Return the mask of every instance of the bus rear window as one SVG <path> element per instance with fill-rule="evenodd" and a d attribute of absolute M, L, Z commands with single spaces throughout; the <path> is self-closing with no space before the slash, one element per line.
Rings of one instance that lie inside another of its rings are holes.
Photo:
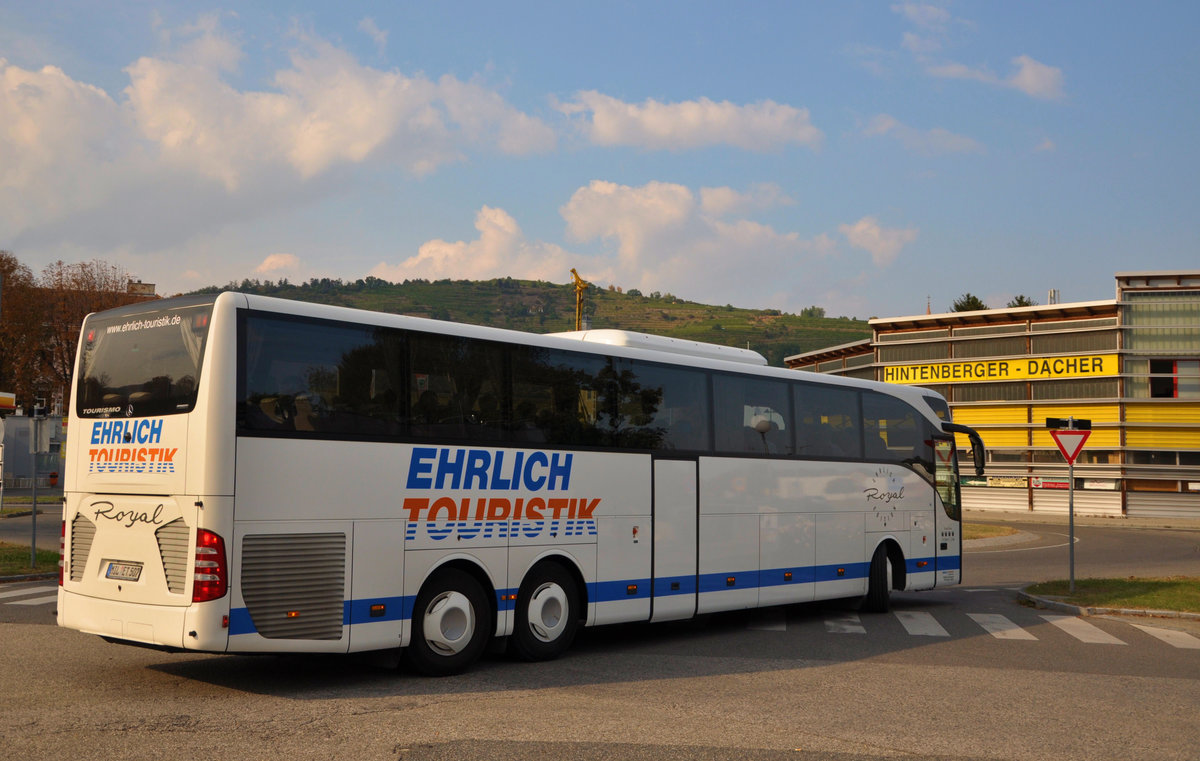
<path fill-rule="evenodd" d="M 80 365 L 77 369 L 76 410 L 80 417 L 148 417 L 190 412 L 195 404 L 201 364 L 212 304 L 150 312 L 95 315 L 84 324 Z"/>

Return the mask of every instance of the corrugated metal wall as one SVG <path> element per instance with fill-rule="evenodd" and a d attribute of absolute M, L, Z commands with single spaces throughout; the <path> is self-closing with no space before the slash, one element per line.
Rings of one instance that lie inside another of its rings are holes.
<path fill-rule="evenodd" d="M 1160 518 L 1200 518 L 1200 493 L 1177 493 L 1131 492 L 1127 496 L 1127 513 L 1129 517 Z"/>

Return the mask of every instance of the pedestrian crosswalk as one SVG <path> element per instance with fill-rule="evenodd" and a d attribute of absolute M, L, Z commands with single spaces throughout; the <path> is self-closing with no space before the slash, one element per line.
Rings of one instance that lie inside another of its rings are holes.
<path fill-rule="evenodd" d="M 1089 644 L 1123 646 L 1129 644 L 1126 640 L 1079 616 L 1048 614 L 1030 614 L 1024 622 L 1018 623 L 1008 616 L 997 613 L 943 611 L 938 614 L 948 621 L 941 621 L 928 611 L 894 609 L 889 617 L 863 616 L 853 611 L 827 611 L 819 616 L 826 633 L 834 635 L 869 635 L 872 631 L 890 625 L 880 622 L 889 619 L 897 621 L 909 636 L 951 638 L 951 634 L 947 627 L 949 618 L 963 615 L 977 627 L 976 631 L 998 640 L 1017 642 L 1035 642 L 1049 636 L 1049 630 L 1036 633 L 1030 630 L 1046 624 L 1082 643 Z M 1200 636 L 1162 626 L 1119 622 L 1112 625 L 1118 628 L 1127 625 L 1175 648 L 1200 650 Z M 767 626 L 753 620 L 746 627 L 764 631 L 787 631 L 787 619 L 776 614 Z"/>
<path fill-rule="evenodd" d="M 0 602 L 7 605 L 30 606 L 49 604 L 57 602 L 57 587 L 53 585 L 38 585 L 36 586 L 23 586 L 11 589 L 0 589 Z"/>
<path fill-rule="evenodd" d="M 1085 644 L 1128 645 L 1126 641 L 1081 617 L 1057 614 L 1028 615 L 1028 621 L 1018 623 L 1005 615 L 997 613 L 966 612 L 965 616 L 984 633 L 998 640 L 1021 642 L 1037 641 L 1041 638 L 1029 629 L 1045 623 Z M 943 621 L 928 611 L 896 608 L 890 615 L 909 636 L 947 638 L 952 636 L 946 626 L 949 617 L 961 615 L 956 609 L 939 611 Z M 35 584 L 0 588 L 0 605 L 32 607 L 57 603 L 57 585 Z M 873 616 L 863 617 L 852 611 L 827 611 L 821 618 L 826 632 L 835 635 L 867 635 L 878 625 L 879 617 Z M 1139 623 L 1127 623 L 1131 628 L 1174 648 L 1200 651 L 1200 636 L 1176 629 Z M 787 632 L 788 618 L 784 608 L 770 608 L 762 611 L 747 622 L 747 628 L 762 631 Z"/>

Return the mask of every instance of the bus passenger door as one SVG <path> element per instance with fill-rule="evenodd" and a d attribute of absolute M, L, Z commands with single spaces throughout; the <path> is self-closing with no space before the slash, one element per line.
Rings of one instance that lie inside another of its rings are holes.
<path fill-rule="evenodd" d="M 956 445 L 954 439 L 939 439 L 934 439 L 935 457 L 935 477 L 939 504 L 935 508 L 936 565 L 935 586 L 958 584 L 961 580 L 961 493 Z"/>
<path fill-rule="evenodd" d="M 685 619 L 693 616 L 696 610 L 697 574 L 697 464 L 695 460 L 654 460 L 654 492 L 653 537 L 654 542 L 652 621 Z"/>

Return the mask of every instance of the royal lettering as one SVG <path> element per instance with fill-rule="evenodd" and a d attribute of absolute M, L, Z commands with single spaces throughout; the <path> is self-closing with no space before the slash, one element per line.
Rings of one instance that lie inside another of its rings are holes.
<path fill-rule="evenodd" d="M 95 502 L 91 506 L 94 510 L 94 519 L 102 518 L 116 522 L 128 528 L 140 523 L 157 526 L 163 523 L 161 516 L 164 508 L 161 504 L 155 507 L 153 511 L 125 510 L 117 509 L 113 502 Z"/>

